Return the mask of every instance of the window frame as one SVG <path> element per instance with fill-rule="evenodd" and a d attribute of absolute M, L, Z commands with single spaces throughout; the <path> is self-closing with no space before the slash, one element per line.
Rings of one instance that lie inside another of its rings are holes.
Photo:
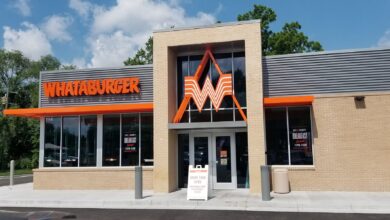
<path fill-rule="evenodd" d="M 111 114 L 83 115 L 73 115 L 59 116 L 43 117 L 43 129 L 44 133 L 42 141 L 45 147 L 46 130 L 46 118 L 59 118 L 60 122 L 60 137 L 59 162 L 60 160 L 59 166 L 52 166 L 54 167 L 45 166 L 44 162 L 45 154 L 45 148 L 43 148 L 42 157 L 42 168 L 47 169 L 57 169 L 61 168 L 70 169 L 96 168 L 133 168 L 137 166 L 147 167 L 154 168 L 154 154 L 153 157 L 153 165 L 142 165 L 142 131 L 141 127 L 142 125 L 142 115 L 150 115 L 154 122 L 154 117 L 153 112 L 137 112 L 133 113 L 127 113 Z M 103 118 L 104 115 L 119 115 L 120 119 L 120 135 L 119 156 L 120 162 L 118 166 L 103 166 L 103 163 L 100 167 L 98 164 L 99 156 L 103 162 L 103 145 L 100 154 L 102 155 L 98 155 L 98 144 L 100 140 L 103 144 L 103 136 L 99 137 L 98 134 L 100 129 L 103 129 L 104 124 L 102 123 L 99 129 L 99 115 Z M 139 144 L 138 161 L 137 165 L 129 166 L 122 166 L 121 162 L 122 150 L 122 116 L 127 114 L 132 114 L 137 115 L 138 120 L 139 124 L 138 129 L 139 140 Z M 93 166 L 80 166 L 80 154 L 81 140 L 80 136 L 81 130 L 81 116 L 96 116 L 96 141 L 97 147 L 95 158 L 96 156 L 96 164 Z M 78 147 L 77 152 L 78 162 L 77 166 L 72 167 L 62 166 L 62 155 L 63 145 L 62 141 L 63 137 L 63 117 L 78 117 Z M 154 130 L 152 122 L 152 134 L 154 134 L 153 130 Z M 152 141 L 152 148 L 154 148 L 154 141 Z"/>
<path fill-rule="evenodd" d="M 264 117 L 265 115 L 265 109 L 271 109 L 280 108 L 278 109 L 284 108 L 286 112 L 286 126 L 287 130 L 288 150 L 288 159 L 289 163 L 288 165 L 276 164 L 274 165 L 268 164 L 267 157 L 266 155 L 265 159 L 266 157 L 266 164 L 270 166 L 276 168 L 280 167 L 281 168 L 288 168 L 307 169 L 311 169 L 315 168 L 315 146 L 313 130 L 313 110 L 312 105 L 291 105 L 287 106 L 282 106 L 268 107 L 264 107 Z M 289 134 L 290 130 L 289 125 L 290 127 L 289 118 L 289 108 L 293 108 L 295 107 L 307 107 L 309 110 L 310 114 L 309 119 L 310 117 L 310 132 L 312 156 L 313 163 L 309 165 L 307 165 L 291 164 L 291 153 L 290 136 Z M 265 136 L 265 152 L 267 152 L 268 148 L 268 146 L 266 142 L 266 126 L 264 130 Z M 264 120 L 264 125 L 266 124 Z M 266 120 L 265 116 L 264 119 Z"/>
<path fill-rule="evenodd" d="M 176 61 L 175 88 L 176 102 L 175 100 L 176 105 L 176 109 L 178 109 L 180 105 L 178 99 L 178 90 L 179 86 L 178 79 L 179 75 L 178 60 L 179 57 L 186 58 L 188 64 L 187 68 L 187 72 L 184 76 L 190 76 L 190 68 L 191 56 L 203 56 L 203 54 L 199 52 L 195 52 L 193 53 L 184 53 L 178 54 Z M 208 121 L 196 122 L 192 122 L 191 117 L 191 112 L 195 113 L 198 112 L 198 109 L 191 109 L 191 101 L 186 108 L 185 114 L 188 114 L 188 121 L 179 123 L 205 123 L 222 122 L 226 121 L 214 121 L 213 116 L 215 113 L 215 109 L 210 100 L 210 106 L 206 107 L 207 101 L 202 111 L 203 112 L 210 113 L 210 120 Z M 235 76 L 235 68 L 234 64 L 235 62 L 234 58 L 236 57 L 235 54 L 242 53 L 244 54 L 244 60 L 246 60 L 245 50 L 241 49 L 235 49 L 231 50 L 226 50 L 216 51 L 213 56 L 217 56 L 220 54 L 230 54 L 231 60 L 232 73 L 231 71 L 233 82 L 232 80 L 233 92 L 234 94 Z M 232 107 L 223 108 L 222 106 L 219 110 L 232 110 L 232 118 L 234 119 L 229 122 L 239 122 L 244 120 L 236 119 L 237 107 L 233 100 L 232 103 Z M 247 101 L 246 99 L 245 106 L 241 106 L 241 109 L 247 111 Z M 212 64 L 211 60 L 209 64 L 210 66 L 210 78 L 212 81 L 211 74 L 211 68 Z M 247 86 L 245 81 L 245 94 Z M 246 68 L 245 70 L 245 78 L 246 76 Z M 184 77 L 183 82 L 184 84 Z M 183 92 L 184 94 L 184 87 Z"/>

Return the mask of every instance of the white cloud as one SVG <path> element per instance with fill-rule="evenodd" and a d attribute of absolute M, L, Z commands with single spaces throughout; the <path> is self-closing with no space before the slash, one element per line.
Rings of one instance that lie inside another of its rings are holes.
<path fill-rule="evenodd" d="M 93 32 L 96 33 L 108 32 L 118 30 L 122 30 L 128 33 L 150 32 L 154 30 L 174 26 L 176 27 L 215 23 L 216 19 L 210 14 L 199 12 L 196 16 L 192 17 L 186 16 L 185 9 L 176 4 L 170 4 L 167 2 L 147 0 L 134 0 L 130 1 L 126 0 L 117 0 L 117 4 L 110 8 L 104 9 L 95 15 L 92 27 Z"/>
<path fill-rule="evenodd" d="M 377 46 L 382 47 L 390 47 L 390 30 L 387 30 L 384 34 L 379 40 L 377 43 Z"/>
<path fill-rule="evenodd" d="M 88 18 L 90 14 L 93 10 L 94 9 L 94 5 L 87 1 L 77 0 L 70 0 L 69 3 L 69 7 L 77 12 L 80 16 L 84 18 Z"/>
<path fill-rule="evenodd" d="M 142 47 L 154 30 L 176 26 L 174 27 L 201 25 L 215 23 L 216 19 L 214 15 L 203 12 L 199 12 L 194 16 L 188 16 L 184 8 L 179 5 L 179 1 L 174 1 L 168 2 L 148 0 L 117 0 L 114 6 L 107 8 L 84 1 L 78 0 L 70 0 L 70 7 L 76 10 L 80 16 L 87 16 L 92 13 L 92 26 L 87 40 L 87 44 L 91 59 L 88 63 L 88 67 L 113 66 L 121 66 L 126 58 L 134 55 L 137 50 Z"/>
<path fill-rule="evenodd" d="M 31 14 L 31 9 L 29 5 L 29 0 L 18 0 L 14 1 L 14 2 L 12 6 L 17 9 L 18 9 L 21 14 L 21 15 L 26 16 L 30 16 Z"/>
<path fill-rule="evenodd" d="M 89 45 L 91 50 L 92 56 L 91 60 L 88 66 L 91 67 L 103 67 L 116 66 L 123 65 L 123 61 L 132 53 L 137 49 L 138 43 L 134 41 L 134 38 L 127 36 L 121 31 L 117 31 L 112 34 L 102 34 L 98 36 L 94 39 L 89 39 Z"/>
<path fill-rule="evenodd" d="M 3 27 L 4 31 L 3 35 L 4 43 L 4 48 L 8 50 L 18 50 L 22 51 L 25 56 L 31 59 L 36 60 L 40 59 L 40 57 L 48 54 L 52 54 L 51 45 L 44 33 L 38 28 L 34 25 L 30 23 L 25 22 L 21 25 L 25 28 L 20 30 L 13 29 L 7 26 Z"/>
<path fill-rule="evenodd" d="M 72 38 L 70 34 L 67 29 L 71 25 L 73 21 L 72 17 L 66 16 L 65 16 L 54 15 L 47 18 L 46 17 L 46 21 L 42 24 L 42 30 L 46 33 L 48 38 L 51 40 L 57 40 L 62 42 L 66 41 L 70 41 Z"/>
<path fill-rule="evenodd" d="M 76 67 L 76 68 L 80 69 L 85 68 L 87 67 L 87 63 L 85 59 L 82 57 L 76 57 L 78 58 L 74 58 L 71 63 L 71 65 L 75 65 Z"/>

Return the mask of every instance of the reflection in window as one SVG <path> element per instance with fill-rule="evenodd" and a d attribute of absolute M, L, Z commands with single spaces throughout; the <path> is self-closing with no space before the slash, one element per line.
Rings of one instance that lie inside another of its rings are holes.
<path fill-rule="evenodd" d="M 178 170 L 179 184 L 178 182 L 179 188 L 185 188 L 187 187 L 188 177 L 189 157 L 189 134 L 178 134 Z"/>
<path fill-rule="evenodd" d="M 59 117 L 47 117 L 49 118 L 45 118 L 45 128 L 44 161 L 44 167 L 59 167 L 60 165 L 60 151 L 61 129 L 61 118 Z"/>
<path fill-rule="evenodd" d="M 119 159 L 120 137 L 120 115 L 104 115 L 103 118 L 103 166 L 119 166 Z"/>
<path fill-rule="evenodd" d="M 265 110 L 266 126 L 266 134 L 267 152 L 266 150 L 267 156 L 267 163 L 271 165 L 277 164 L 280 165 L 289 165 L 288 148 L 287 131 L 286 112 L 286 108 L 270 108 Z"/>
<path fill-rule="evenodd" d="M 81 116 L 80 119 L 80 166 L 96 166 L 96 159 L 97 153 L 96 155 L 97 145 L 97 117 L 95 116 Z"/>
<path fill-rule="evenodd" d="M 67 167 L 77 167 L 78 165 L 78 145 L 79 123 L 79 117 L 63 117 L 62 134 L 62 166 Z"/>
<path fill-rule="evenodd" d="M 267 163 L 271 165 L 313 165 L 312 144 L 311 128 L 310 107 L 286 107 L 284 108 L 269 108 L 265 109 L 266 123 L 267 159 Z"/>
<path fill-rule="evenodd" d="M 146 114 L 141 114 L 141 165 L 153 165 L 153 114 L 149 113 L 144 113 Z"/>
<path fill-rule="evenodd" d="M 245 53 L 243 52 L 239 52 L 237 53 L 233 53 L 234 59 L 233 57 L 234 77 L 234 92 L 237 99 L 241 107 L 246 107 L 246 80 L 245 59 Z"/>
<path fill-rule="evenodd" d="M 127 114 L 122 116 L 122 166 L 133 166 L 138 165 L 139 161 L 139 135 L 139 114 Z"/>
<path fill-rule="evenodd" d="M 247 132 L 238 132 L 235 134 L 236 144 L 236 152 L 237 180 L 237 187 L 240 188 L 249 188 L 249 183 L 248 162 L 248 147 Z"/>

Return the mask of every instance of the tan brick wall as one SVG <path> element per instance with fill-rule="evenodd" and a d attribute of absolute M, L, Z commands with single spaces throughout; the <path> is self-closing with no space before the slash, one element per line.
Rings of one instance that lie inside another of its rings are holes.
<path fill-rule="evenodd" d="M 176 141 L 177 137 L 175 132 L 168 129 L 168 123 L 171 123 L 173 117 L 176 112 L 176 55 L 174 51 L 177 46 L 192 45 L 207 45 L 215 43 L 219 43 L 237 41 L 244 41 L 245 45 L 246 60 L 247 90 L 247 100 L 256 100 L 252 102 L 248 101 L 248 106 L 247 114 L 249 120 L 248 129 L 249 153 L 249 167 L 251 192 L 260 192 L 260 165 L 265 163 L 264 150 L 264 130 L 262 100 L 262 80 L 261 57 L 261 45 L 260 22 L 253 22 L 251 23 L 229 24 L 222 26 L 201 28 L 197 28 L 182 30 L 174 30 L 166 32 L 157 32 L 153 34 L 154 44 L 153 64 L 154 78 L 154 162 L 155 167 L 154 174 L 154 190 L 158 192 L 170 192 L 177 189 L 177 150 Z"/>
<path fill-rule="evenodd" d="M 289 174 L 290 182 L 292 190 L 319 190 L 328 191 L 332 190 L 347 191 L 390 191 L 390 95 L 371 95 L 365 97 L 365 102 L 366 108 L 356 108 L 353 96 L 345 97 L 316 97 L 313 106 L 314 164 L 314 168 L 302 169 L 290 169 Z"/>
<path fill-rule="evenodd" d="M 85 190 L 117 190 L 134 189 L 134 168 L 58 168 L 42 168 L 33 170 L 33 188 L 37 190 L 52 190 L 56 189 Z M 153 189 L 153 168 L 147 168 L 143 167 L 143 189 Z"/>

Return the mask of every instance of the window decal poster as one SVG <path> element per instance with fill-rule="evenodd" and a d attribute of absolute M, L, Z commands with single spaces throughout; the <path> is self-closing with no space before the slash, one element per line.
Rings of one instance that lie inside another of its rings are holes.
<path fill-rule="evenodd" d="M 292 135 L 293 145 L 294 149 L 298 150 L 299 149 L 304 149 L 308 147 L 308 137 L 309 133 L 306 128 L 294 128 L 292 131 Z"/>
<path fill-rule="evenodd" d="M 130 133 L 124 133 L 123 137 L 123 141 L 124 147 L 123 151 L 127 153 L 133 153 L 137 152 L 137 134 L 133 132 L 128 132 Z"/>

